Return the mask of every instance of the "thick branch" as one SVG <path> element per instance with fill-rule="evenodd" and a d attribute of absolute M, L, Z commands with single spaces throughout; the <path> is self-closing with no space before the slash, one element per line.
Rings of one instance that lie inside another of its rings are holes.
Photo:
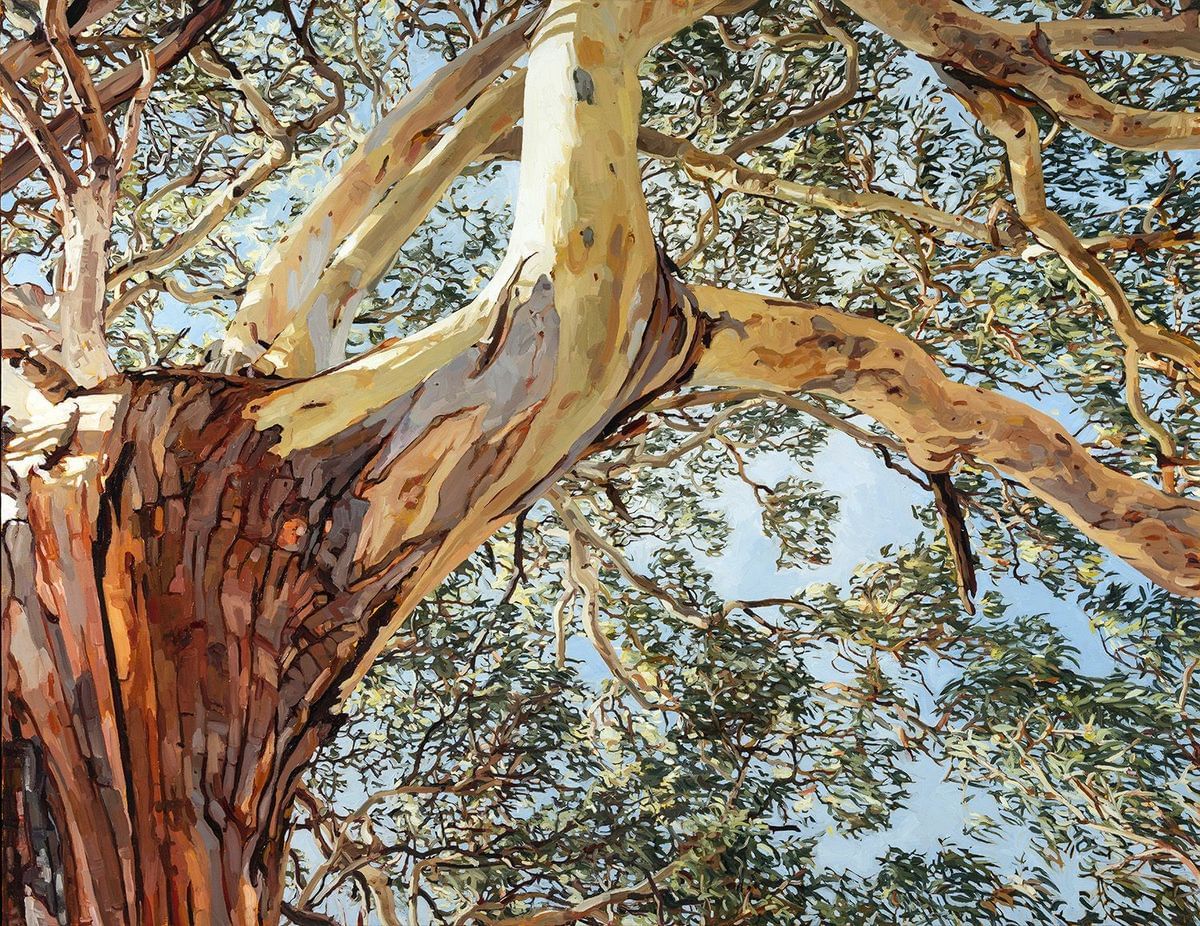
<path fill-rule="evenodd" d="M 50 55 L 50 45 L 46 42 L 44 32 L 39 29 L 35 35 L 28 39 L 13 43 L 0 58 L 0 71 L 4 71 L 15 80 L 21 80 Z M 72 37 L 78 37 L 89 27 L 118 8 L 124 0 L 88 0 L 76 16 L 71 17 L 70 13 L 79 4 L 73 4 L 68 8 L 69 30 Z"/>
<path fill-rule="evenodd" d="M 1161 586 L 1177 594 L 1200 597 L 1200 503 L 1170 495 L 1097 462 L 1061 425 L 1042 413 L 1004 395 L 950 381 L 918 345 L 884 324 L 819 307 L 786 302 L 760 295 L 699 286 L 695 293 L 712 324 L 709 347 L 700 359 L 691 381 L 699 385 L 750 386 L 773 390 L 803 390 L 831 396 L 867 414 L 901 438 L 915 464 L 930 472 L 946 472 L 959 457 L 982 461 L 1013 477 L 1095 541 Z"/>
<path fill-rule="evenodd" d="M 524 77 L 523 72 L 493 88 L 489 88 L 445 134 L 439 144 L 394 185 L 391 191 L 363 220 L 338 251 L 332 262 L 292 307 L 292 320 L 272 342 L 272 347 L 254 365 L 262 371 L 291 377 L 306 376 L 344 360 L 346 342 L 358 303 L 382 280 L 403 245 L 440 199 L 452 182 L 492 141 L 514 125 L 520 114 Z"/>
<path fill-rule="evenodd" d="M 524 51 L 537 14 L 533 12 L 489 36 L 440 69 L 415 90 L 367 136 L 268 257 L 250 285 L 238 313 L 228 331 L 223 350 L 227 366 L 237 366 L 260 357 L 295 318 L 302 302 L 315 288 L 332 255 L 348 239 L 388 193 L 390 187 L 413 170 L 435 144 L 442 125 L 505 70 Z"/>
<path fill-rule="evenodd" d="M 628 43 L 638 5 L 597 6 L 588 0 L 561 0 L 550 5 L 535 35 L 528 66 L 521 182 L 508 254 L 498 275 L 471 306 L 409 339 L 389 345 L 314 378 L 262 384 L 263 394 L 246 405 L 242 415 L 279 467 L 303 476 L 303 492 L 328 493 L 329 484 L 340 485 L 328 523 L 338 528 L 313 539 L 312 560 L 323 563 L 323 586 L 336 592 L 286 611 L 286 620 L 321 630 L 298 672 L 304 703 L 348 692 L 411 608 L 496 528 L 528 505 L 635 408 L 675 383 L 690 363 L 699 338 L 694 310 L 660 264 L 645 205 L 636 148 L 640 95 L 637 46 Z"/>
<path fill-rule="evenodd" d="M 6 72 L 0 69 L 0 99 L 26 137 L 25 145 L 47 173 L 52 188 L 60 198 L 64 199 L 77 184 L 76 174 L 64 150 L 35 107 Z"/>
<path fill-rule="evenodd" d="M 943 65 L 960 69 L 998 89 L 1019 89 L 1076 128 L 1119 147 L 1142 150 L 1178 150 L 1200 148 L 1200 114 L 1151 111 L 1112 102 L 1097 94 L 1080 74 L 1053 60 L 1045 34 L 1037 24 L 1015 24 L 993 20 L 951 0 L 844 0 L 852 10 L 917 53 Z"/>
<path fill-rule="evenodd" d="M 43 21 L 50 47 L 61 68 L 66 88 L 75 99 L 86 153 L 90 159 L 111 159 L 113 155 L 113 142 L 105 116 L 105 107 L 92 76 L 75 47 L 66 16 L 66 0 L 42 0 Z M 143 84 L 139 75 L 138 88 Z"/>
<path fill-rule="evenodd" d="M 1148 16 L 1096 19 L 1073 18 L 1040 23 L 1039 28 L 1055 54 L 1073 51 L 1100 52 L 1118 52 L 1182 57 L 1200 61 L 1200 11 L 1193 9 L 1168 18 Z"/>

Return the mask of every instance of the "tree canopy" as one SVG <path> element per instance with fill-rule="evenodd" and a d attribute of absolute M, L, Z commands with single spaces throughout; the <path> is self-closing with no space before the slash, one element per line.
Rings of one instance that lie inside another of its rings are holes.
<path fill-rule="evenodd" d="M 699 4 L 636 65 L 642 95 L 636 129 L 640 183 L 662 266 L 712 320 L 692 377 L 633 404 L 419 601 L 406 623 L 378 646 L 298 788 L 286 842 L 284 916 L 296 924 L 988 924 L 1179 924 L 1200 922 L 1200 460 L 1200 248 L 1200 24 L 1194 4 L 1154 1 L 763 0 Z M 5 20 L 4 103 L 16 131 L 1 174 L 7 358 L 41 356 L 49 380 L 73 350 L 64 316 L 42 311 L 62 285 L 69 192 L 95 117 L 126 128 L 100 274 L 104 356 L 80 363 L 99 372 L 54 394 L 106 381 L 187 372 L 303 384 L 269 419 L 296 447 L 307 401 L 339 402 L 376 387 L 349 374 L 428 332 L 455 331 L 457 312 L 504 282 L 516 198 L 539 89 L 527 53 L 547 4 L 517 0 L 212 0 L 194 4 L 92 1 L 63 21 L 78 54 L 62 53 L 39 21 Z M 893 544 L 863 552 L 832 471 L 838 465 L 878 467 L 879 493 L 906 490 L 916 499 Z M 761 533 L 774 553 L 741 583 L 766 586 L 776 569 L 795 579 L 795 591 L 737 597 L 716 574 L 721 560 Z M 906 846 L 896 822 L 936 789 L 964 822 L 934 848 Z M 5 400 L 17 469 L 53 412 Z M 776 337 L 802 305 L 807 341 Z M 605 91 L 577 67 L 577 99 Z M 89 73 L 90 105 L 69 73 L 72 61 Z"/>

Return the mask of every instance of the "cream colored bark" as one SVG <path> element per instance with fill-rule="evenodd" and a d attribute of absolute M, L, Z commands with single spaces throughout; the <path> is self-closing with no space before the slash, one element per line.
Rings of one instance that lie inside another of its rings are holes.
<path fill-rule="evenodd" d="M 452 61 L 404 98 L 403 103 L 368 134 L 314 201 L 272 251 L 249 286 L 222 348 L 230 366 L 254 361 L 266 351 L 283 329 L 295 319 L 297 306 L 313 288 L 334 253 L 386 195 L 391 186 L 410 172 L 435 144 L 443 124 L 506 69 L 526 49 L 529 30 L 538 18 L 532 13 L 499 30 Z"/>
<path fill-rule="evenodd" d="M 80 385 L 93 386 L 115 374 L 116 370 L 108 354 L 105 337 L 104 280 L 115 190 L 103 179 L 77 189 L 64 206 L 62 277 L 56 300 L 56 319 L 61 335 L 62 350 L 68 370 Z"/>
<path fill-rule="evenodd" d="M 1179 150 L 1200 148 L 1200 114 L 1144 110 L 1106 100 L 1077 73 L 1054 63 L 1045 33 L 1038 25 L 1002 22 L 977 13 L 953 0 L 845 0 L 846 6 L 917 53 L 942 64 L 964 70 L 998 88 L 1019 88 L 1071 125 L 1109 143 L 1126 148 L 1144 150 Z"/>
<path fill-rule="evenodd" d="M 346 343 L 358 304 L 386 275 L 400 249 L 441 198 L 454 179 L 494 141 L 515 124 L 520 115 L 524 76 L 521 72 L 500 84 L 487 89 L 469 108 L 460 121 L 446 131 L 440 142 L 398 181 L 385 198 L 357 225 L 324 271 L 292 307 L 293 319 L 273 340 L 271 348 L 254 365 L 261 371 L 291 377 L 306 376 L 344 360 Z"/>
<path fill-rule="evenodd" d="M 1101 466 L 1050 419 L 1007 398 L 949 382 L 920 348 L 884 325 L 826 310 L 701 287 L 698 306 L 660 260 L 642 193 L 637 144 L 641 98 L 637 72 L 644 50 L 715 6 L 697 2 L 553 0 L 538 23 L 529 57 L 520 186 L 510 247 L 498 276 L 474 303 L 439 324 L 323 374 L 290 380 L 169 369 L 103 380 L 103 389 L 57 401 L 51 389 L 30 388 L 21 415 L 54 423 L 48 434 L 23 434 L 17 518 L 3 540 L 22 556 L 17 587 L 5 590 L 6 700 L 23 705 L 4 736 L 49 743 L 43 759 L 62 805 L 76 920 L 130 924 L 275 924 L 280 914 L 288 816 L 299 771 L 337 725 L 333 716 L 412 608 L 483 541 L 660 395 L 685 381 L 825 393 L 860 408 L 894 431 L 922 469 L 944 473 L 963 455 L 1005 471 L 1162 586 L 1182 594 L 1200 594 L 1198 507 Z M 456 129 L 441 129 L 525 48 L 527 19 L 450 65 L 356 152 L 264 269 L 230 343 L 261 356 L 315 291 L 381 273 L 404 231 L 386 227 L 415 202 L 428 202 L 451 169 L 489 134 L 473 124 L 515 85 L 485 95 Z M 95 271 L 53 318 L 40 319 L 29 293 L 5 295 L 23 309 L 21 336 L 69 339 L 73 367 L 93 369 L 87 338 L 103 308 L 102 222 L 91 220 L 71 266 Z M 604 895 L 571 911 L 545 911 L 544 923 L 594 917 L 621 897 Z M 439 132 L 443 150 L 422 168 Z"/>
<path fill-rule="evenodd" d="M 408 447 L 395 477 L 360 490 L 366 510 L 354 552 L 354 572 L 371 575 L 385 568 L 414 537 L 442 537 L 404 587 L 394 624 L 503 521 L 581 456 L 621 410 L 668 384 L 681 373 L 697 333 L 693 317 L 672 314 L 642 193 L 636 141 L 641 99 L 637 70 L 647 36 L 640 32 L 643 5 L 598 5 L 582 0 L 559 0 L 548 7 L 537 30 L 528 63 L 521 180 L 508 252 L 496 278 L 471 305 L 420 334 L 325 373 L 270 392 L 245 409 L 256 430 L 276 435 L 273 453 L 292 460 L 322 453 L 344 433 L 374 429 L 415 403 L 394 441 Z M 390 634 L 384 630 L 340 686 L 347 694 Z M 501 450 L 505 465 L 463 484 L 463 473 Z M 672 14 L 678 23 L 705 10 L 699 6 Z M 413 433 L 417 420 L 429 421 L 426 437 Z M 655 16 L 654 28 L 665 28 L 665 16 Z"/>
<path fill-rule="evenodd" d="M 713 320 L 708 348 L 701 356 L 691 380 L 694 384 L 813 392 L 835 398 L 874 418 L 901 439 L 914 463 L 928 472 L 946 472 L 961 458 L 980 461 L 1012 477 L 1078 527 L 1084 534 L 1164 588 L 1181 595 L 1200 597 L 1200 503 L 1168 494 L 1097 462 L 1063 427 L 1048 416 L 1004 395 L 950 381 L 921 347 L 887 325 L 817 306 L 791 303 L 755 294 L 699 286 L 695 291 L 703 312 Z"/>

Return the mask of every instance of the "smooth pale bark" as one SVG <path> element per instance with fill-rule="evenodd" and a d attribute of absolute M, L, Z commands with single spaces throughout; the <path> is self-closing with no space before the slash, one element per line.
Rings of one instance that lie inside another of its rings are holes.
<path fill-rule="evenodd" d="M 1002 22 L 977 13 L 953 0 L 844 0 L 847 7 L 921 56 L 981 78 L 997 89 L 1017 87 L 1074 127 L 1119 147 L 1141 150 L 1179 150 L 1200 148 L 1200 114 L 1145 110 L 1108 101 L 1092 89 L 1080 75 L 1054 62 L 1045 34 L 1037 25 Z"/>
<path fill-rule="evenodd" d="M 950 381 L 921 347 L 887 325 L 821 307 L 787 302 L 756 294 L 700 286 L 694 291 L 705 314 L 715 321 L 691 381 L 697 385 L 755 387 L 770 390 L 813 392 L 835 398 L 876 419 L 902 440 L 914 464 L 929 472 L 945 472 L 961 458 L 979 461 L 1012 477 L 1074 524 L 1081 532 L 1164 588 L 1183 596 L 1200 597 L 1200 503 L 1168 494 L 1099 463 L 1062 426 L 1049 417 L 1007 396 Z"/>
<path fill-rule="evenodd" d="M 538 18 L 533 12 L 492 34 L 447 64 L 404 98 L 403 102 L 368 134 L 314 201 L 276 245 L 251 282 L 222 346 L 226 367 L 232 369 L 256 361 L 291 323 L 313 324 L 313 335 L 330 333 L 320 329 L 318 317 L 297 319 L 300 304 L 313 290 L 334 253 L 384 199 L 390 187 L 413 170 L 436 144 L 442 127 L 477 94 L 496 79 L 527 47 L 529 31 Z"/>
<path fill-rule="evenodd" d="M 524 75 L 519 74 L 484 92 L 432 150 L 395 184 L 386 197 L 363 219 L 313 285 L 290 307 L 291 322 L 273 339 L 271 348 L 254 363 L 256 370 L 291 377 L 310 375 L 344 360 L 347 340 L 358 304 L 386 275 L 400 249 L 437 203 L 455 178 L 493 142 L 515 124 L 520 115 Z"/>
<path fill-rule="evenodd" d="M 64 205 L 62 278 L 56 301 L 56 317 L 65 364 L 79 385 L 93 387 L 117 372 L 108 353 L 105 339 L 104 280 L 115 190 L 114 184 L 104 178 L 96 178 L 92 184 L 76 189 Z"/>
<path fill-rule="evenodd" d="M 14 495 L 26 516 L 4 526 L 18 577 L 6 591 L 6 699 L 15 707 L 4 739 L 38 756 L 46 800 L 66 848 L 59 861 L 72 921 L 112 924 L 274 924 L 280 916 L 283 837 L 299 773 L 335 724 L 335 712 L 408 611 L 458 563 L 645 401 L 675 384 L 691 364 L 699 331 L 694 308 L 659 263 L 640 187 L 635 137 L 640 106 L 633 6 L 617 8 L 573 0 L 551 4 L 529 56 L 537 97 L 530 109 L 512 251 L 501 274 L 476 305 L 428 332 L 310 380 L 264 380 L 182 371 L 129 376 L 107 384 L 108 393 L 59 402 L 66 424 L 49 447 L 26 461 L 32 472 Z"/>
<path fill-rule="evenodd" d="M 510 126 L 515 113 L 501 113 L 495 100 L 474 117 L 466 117 L 458 135 L 449 132 L 436 155 L 412 141 L 406 161 L 395 160 L 387 180 L 378 184 L 373 170 L 383 159 L 369 138 L 352 157 L 335 183 L 300 221 L 251 284 L 223 348 L 227 370 L 251 360 L 258 370 L 294 377 L 308 375 L 341 360 L 354 306 L 388 267 L 407 238 L 436 202 L 438 192 Z M 514 60 L 513 43 L 532 20 L 531 15 L 483 41 L 411 94 L 399 111 L 373 132 L 371 137 L 389 135 L 395 148 L 409 132 L 431 140 L 430 112 L 444 120 L 459 106 L 446 106 L 447 100 L 463 101 Z M 665 4 L 649 0 L 626 3 L 614 15 L 622 24 L 616 38 L 629 56 L 636 57 L 721 5 L 715 0 L 686 0 Z M 481 79 L 464 90 L 460 84 L 478 70 Z M 397 181 L 397 187 L 380 203 L 380 190 Z M 334 265 L 325 267 L 332 253 L 341 248 Z M 478 54 L 480 63 L 464 61 L 471 54 Z M 360 192 L 354 185 L 373 181 Z M 443 109 L 430 110 L 433 101 Z M 357 229 L 352 236 L 342 228 Z"/>

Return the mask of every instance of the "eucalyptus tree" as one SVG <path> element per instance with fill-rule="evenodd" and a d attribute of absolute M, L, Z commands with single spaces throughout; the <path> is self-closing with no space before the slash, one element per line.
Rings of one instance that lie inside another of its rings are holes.
<path fill-rule="evenodd" d="M 1196 216 L 1200 213 L 1198 11 L 1154 1 L 1059 2 L 622 0 L 197 3 L 44 0 L 8 11 L 0 86 L 11 141 L 3 163 L 5 922 L 125 924 L 378 923 L 1180 923 L 1200 920 L 1200 820 L 1197 815 L 1200 546 Z M 811 583 L 791 596 L 731 597 L 711 573 L 739 529 L 721 500 L 736 490 L 756 504 L 783 569 L 831 562 L 843 526 L 817 460 L 833 434 L 919 490 L 910 543 L 885 548 L 839 583 Z M 940 774 L 975 802 L 969 831 L 932 854 L 886 845 L 894 815 Z M 822 832 L 867 840 L 879 857 L 863 870 L 828 864 Z M 1082 612 L 1107 652 L 1104 666 L 1084 665 L 1067 624 Z M 1026 614 L 1025 587 L 1054 596 L 1054 614 Z"/>

